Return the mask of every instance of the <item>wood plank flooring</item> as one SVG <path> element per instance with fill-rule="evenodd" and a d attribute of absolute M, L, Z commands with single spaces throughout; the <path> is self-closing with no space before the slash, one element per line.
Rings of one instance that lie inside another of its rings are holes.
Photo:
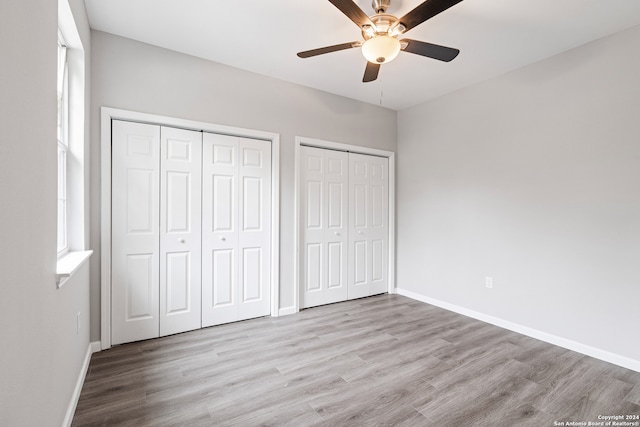
<path fill-rule="evenodd" d="M 625 369 L 398 295 L 384 295 L 314 308 L 281 318 L 260 318 L 117 347 L 93 355 L 72 426 L 258 426 L 277 425 L 308 426 L 552 426 L 571 421 L 596 423 L 599 415 L 640 415 L 640 373 Z"/>

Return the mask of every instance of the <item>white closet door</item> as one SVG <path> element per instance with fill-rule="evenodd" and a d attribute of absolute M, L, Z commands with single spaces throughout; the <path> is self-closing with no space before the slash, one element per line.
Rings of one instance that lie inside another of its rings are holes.
<path fill-rule="evenodd" d="M 112 121 L 112 280 L 112 312 L 111 317 L 112 344 L 117 344 L 151 338 L 159 336 L 159 290 L 158 283 L 159 261 L 159 174 L 160 126 L 118 121 Z"/>
<path fill-rule="evenodd" d="M 201 328 L 201 179 L 202 133 L 162 126 L 161 131 L 160 232 L 160 336 Z"/>
<path fill-rule="evenodd" d="M 349 153 L 349 238 L 348 261 L 349 265 L 348 274 L 348 300 L 387 292 L 388 277 L 388 158 Z"/>
<path fill-rule="evenodd" d="M 271 173 L 271 148 L 268 142 L 229 136 L 205 133 L 203 137 L 203 184 L 202 277 L 202 327 L 267 315 L 270 311 Z"/>
<path fill-rule="evenodd" d="M 237 316 L 237 309 L 238 223 L 238 189 L 238 149 L 235 138 L 204 133 L 203 138 L 203 157 L 202 180 L 203 197 L 202 204 L 203 219 L 202 224 L 202 323 L 203 327 L 235 321 Z"/>
<path fill-rule="evenodd" d="M 239 190 L 238 202 L 239 224 L 238 248 L 239 252 L 239 268 L 238 272 L 239 294 L 238 320 L 270 315 L 271 236 L 271 144 L 267 142 L 244 138 L 238 138 L 240 160 L 238 176 Z"/>
<path fill-rule="evenodd" d="M 300 261 L 301 309 L 346 300 L 347 296 L 348 197 L 348 154 L 344 152 L 303 146 L 301 150 L 301 197 L 300 216 L 302 224 Z"/>

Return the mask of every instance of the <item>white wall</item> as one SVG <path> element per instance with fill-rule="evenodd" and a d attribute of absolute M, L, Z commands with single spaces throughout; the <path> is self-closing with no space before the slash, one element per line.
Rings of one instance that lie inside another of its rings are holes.
<path fill-rule="evenodd" d="M 92 315 L 91 340 L 98 340 L 100 332 L 100 292 L 99 263 L 100 231 L 99 130 L 100 107 L 104 106 L 185 119 L 279 133 L 281 144 L 281 255 L 280 282 L 281 308 L 293 305 L 294 215 L 294 149 L 295 135 L 395 151 L 396 145 L 396 112 L 208 61 L 101 32 L 92 31 L 92 155 L 91 212 L 92 248 L 95 252 L 92 261 L 91 309 Z"/>
<path fill-rule="evenodd" d="M 61 289 L 56 289 L 56 171 L 57 157 L 56 138 L 57 2 L 48 0 L 3 0 L 0 9 L 0 49 L 3 65 L 0 70 L 0 195 L 2 202 L 0 213 L 0 291 L 0 410 L 0 426 L 58 426 L 62 424 L 89 345 L 88 311 L 89 307 L 88 269 L 84 268 Z M 80 333 L 76 334 L 76 312 L 84 313 Z M 74 0 L 74 13 L 84 13 L 81 2 Z M 88 25 L 82 33 L 89 35 Z"/>
<path fill-rule="evenodd" d="M 397 272 L 398 288 L 514 323 L 635 361 L 640 367 L 640 342 L 637 338 L 640 319 L 640 87 L 640 27 L 634 28 L 398 113 L 398 211 Z M 485 276 L 493 276 L 494 289 L 485 289 Z"/>

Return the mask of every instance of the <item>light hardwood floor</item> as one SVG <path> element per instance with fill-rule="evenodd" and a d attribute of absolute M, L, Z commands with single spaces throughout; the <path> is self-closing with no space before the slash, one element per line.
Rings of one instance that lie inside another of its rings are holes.
<path fill-rule="evenodd" d="M 598 421 L 598 415 L 640 415 L 640 373 L 622 368 L 398 295 L 384 295 L 309 309 L 288 317 L 255 319 L 117 347 L 93 355 L 72 426 L 253 426 L 280 425 L 367 426 L 371 425 L 446 426 L 554 426 L 554 422 Z"/>

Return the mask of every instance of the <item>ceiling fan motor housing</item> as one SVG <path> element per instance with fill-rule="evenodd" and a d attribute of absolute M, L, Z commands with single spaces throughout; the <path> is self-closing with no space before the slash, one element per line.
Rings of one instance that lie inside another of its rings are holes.
<path fill-rule="evenodd" d="M 397 21 L 396 17 L 392 15 L 384 13 L 379 13 L 370 17 L 371 22 L 375 25 L 372 29 L 369 25 L 363 26 L 362 31 L 363 38 L 366 40 L 380 34 L 387 34 L 394 37 L 398 34 L 389 34 L 390 31 L 394 25 Z"/>
<path fill-rule="evenodd" d="M 376 14 L 377 13 L 385 13 L 390 4 L 390 0 L 372 0 L 372 6 Z"/>

